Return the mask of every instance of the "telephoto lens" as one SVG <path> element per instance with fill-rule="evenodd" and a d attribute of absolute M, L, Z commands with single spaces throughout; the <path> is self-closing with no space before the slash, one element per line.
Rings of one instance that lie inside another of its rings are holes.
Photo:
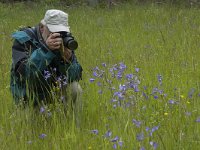
<path fill-rule="evenodd" d="M 78 47 L 78 43 L 74 38 L 71 33 L 67 32 L 60 32 L 61 37 L 63 38 L 63 42 L 64 46 L 71 50 L 76 50 Z"/>

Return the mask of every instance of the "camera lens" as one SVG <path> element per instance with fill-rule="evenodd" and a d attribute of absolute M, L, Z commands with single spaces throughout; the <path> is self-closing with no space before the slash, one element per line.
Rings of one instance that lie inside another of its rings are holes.
<path fill-rule="evenodd" d="M 68 47 L 70 50 L 74 50 L 78 48 L 78 44 L 75 40 L 72 40 L 68 41 Z"/>
<path fill-rule="evenodd" d="M 64 41 L 64 46 L 65 46 L 71 50 L 74 50 L 78 48 L 78 44 L 77 41 L 76 41 L 71 37 L 66 37 L 62 40 Z"/>

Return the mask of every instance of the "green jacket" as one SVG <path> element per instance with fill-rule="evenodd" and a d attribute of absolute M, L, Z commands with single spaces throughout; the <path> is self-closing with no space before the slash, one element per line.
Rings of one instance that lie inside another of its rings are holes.
<path fill-rule="evenodd" d="M 52 87 L 56 87 L 59 88 L 64 85 L 69 84 L 74 81 L 79 81 L 82 76 L 82 67 L 78 62 L 76 57 L 74 51 L 72 51 L 72 57 L 70 63 L 66 63 L 62 58 L 59 50 L 57 51 L 53 51 L 49 50 L 42 38 L 39 30 L 39 26 L 35 26 L 37 27 L 23 29 L 12 34 L 14 41 L 12 48 L 12 60 L 11 75 L 11 79 L 10 86 L 13 97 L 16 103 L 23 101 L 27 102 L 30 99 L 34 99 L 34 104 L 36 104 L 42 100 L 46 100 L 51 99 L 52 95 Z M 58 81 L 61 84 L 57 85 Z"/>

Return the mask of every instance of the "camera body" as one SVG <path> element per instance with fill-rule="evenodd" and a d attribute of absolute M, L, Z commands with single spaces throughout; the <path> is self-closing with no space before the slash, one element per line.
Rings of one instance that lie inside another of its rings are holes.
<path fill-rule="evenodd" d="M 60 33 L 60 37 L 64 40 L 63 41 L 64 46 L 71 50 L 76 50 L 78 47 L 78 43 L 74 38 L 70 32 L 58 32 Z"/>

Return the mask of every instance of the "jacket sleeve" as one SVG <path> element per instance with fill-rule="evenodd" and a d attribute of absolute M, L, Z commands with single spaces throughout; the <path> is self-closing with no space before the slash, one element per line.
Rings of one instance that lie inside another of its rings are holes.
<path fill-rule="evenodd" d="M 31 75 L 36 75 L 38 71 L 43 71 L 51 62 L 56 55 L 53 52 L 49 51 L 45 52 L 40 48 L 37 49 L 30 53 L 31 49 L 28 48 L 26 44 L 30 39 L 28 35 L 24 32 L 22 31 L 20 31 L 13 34 L 13 38 L 15 39 L 12 49 L 12 62 L 15 73 L 19 74 L 25 77 L 29 77 Z"/>

